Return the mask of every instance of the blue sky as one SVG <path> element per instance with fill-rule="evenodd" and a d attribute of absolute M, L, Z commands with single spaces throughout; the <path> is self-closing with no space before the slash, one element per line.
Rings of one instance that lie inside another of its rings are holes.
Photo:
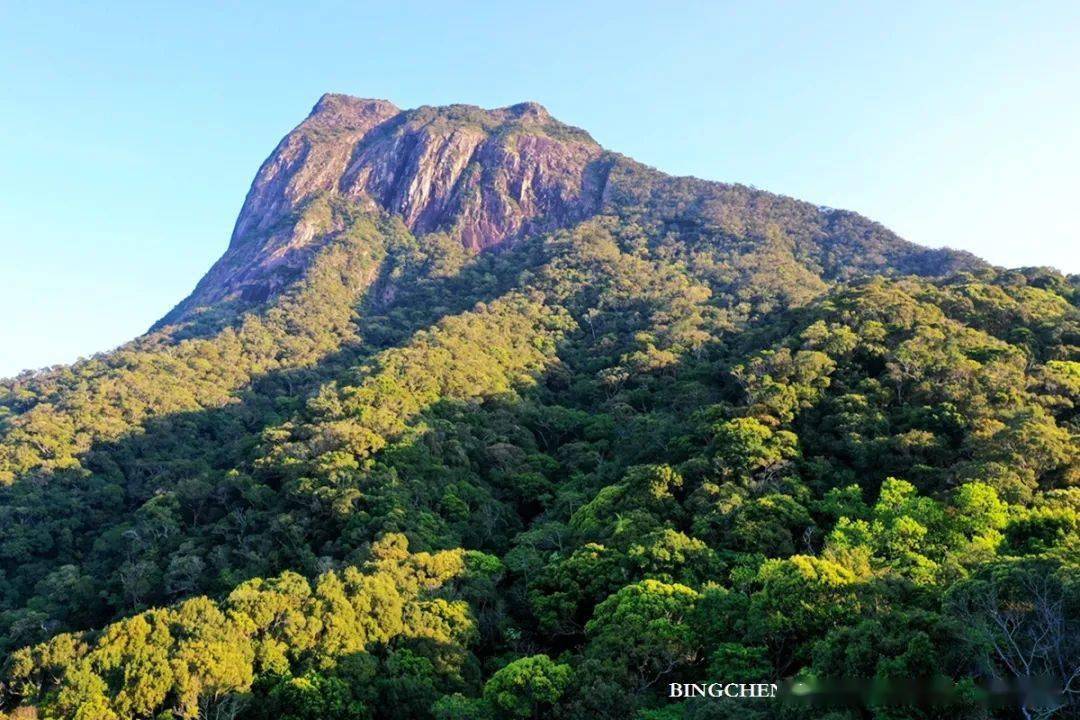
<path fill-rule="evenodd" d="M 588 129 L 603 145 L 672 173 L 739 182 L 868 215 L 917 243 L 965 248 L 1004 266 L 1045 264 L 1080 273 L 1080 243 L 1074 218 L 1080 181 L 1080 2 L 739 3 L 525 2 L 459 3 L 29 3 L 0 1 L 0 376 L 106 350 L 140 333 L 184 296 L 225 247 L 249 181 L 276 143 L 326 90 L 388 99 L 403 107 L 461 102 L 493 107 L 536 99 L 562 120 Z"/>

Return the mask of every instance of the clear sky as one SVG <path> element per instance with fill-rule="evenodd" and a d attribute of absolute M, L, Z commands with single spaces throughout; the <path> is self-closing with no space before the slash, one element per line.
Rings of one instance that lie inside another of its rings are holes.
<path fill-rule="evenodd" d="M 711 2 L 446 2 L 51 3 L 0 1 L 0 376 L 106 350 L 142 332 L 188 292 L 225 246 L 248 185 L 262 160 L 325 91 L 388 99 L 403 107 L 461 102 L 494 107 L 535 99 L 564 121 L 586 128 L 601 144 L 668 172 L 743 183 L 868 215 L 920 244 L 965 248 L 1007 266 L 1045 264 L 1080 273 L 1080 236 L 1072 216 L 1080 206 L 1080 2 L 737 3 Z"/>

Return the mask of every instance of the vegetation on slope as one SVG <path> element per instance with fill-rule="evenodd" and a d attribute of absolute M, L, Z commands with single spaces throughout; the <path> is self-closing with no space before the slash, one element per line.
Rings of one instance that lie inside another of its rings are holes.
<path fill-rule="evenodd" d="M 400 223 L 333 202 L 348 220 L 292 291 L 224 327 L 165 329 L 111 355 L 4 385 L 0 453 L 6 486 L 0 493 L 0 630 L 7 653 L 2 690 L 5 708 L 59 718 L 569 718 L 858 717 L 847 710 L 667 698 L 667 683 L 830 678 L 909 678 L 942 672 L 953 688 L 947 709 L 871 705 L 878 717 L 984 717 L 977 681 L 1045 674 L 1067 687 L 1064 703 L 1080 692 L 1080 590 L 1078 578 L 1080 323 L 1075 283 L 1049 270 L 1009 272 L 978 268 L 942 279 L 831 273 L 830 258 L 811 254 L 799 220 L 745 228 L 699 221 L 675 226 L 666 210 L 626 201 L 622 211 L 494 253 L 471 255 L 442 234 L 413 239 Z"/>

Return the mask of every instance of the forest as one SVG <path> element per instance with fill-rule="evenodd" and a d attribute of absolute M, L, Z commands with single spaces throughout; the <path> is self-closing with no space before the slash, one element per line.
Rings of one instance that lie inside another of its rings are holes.
<path fill-rule="evenodd" d="M 109 354 L 4 380 L 0 390 L 0 718 L 250 720 L 807 719 L 1051 718 L 1080 711 L 1080 279 L 1042 268 L 1006 270 L 930 252 L 900 256 L 859 219 L 834 210 L 819 227 L 800 208 L 735 185 L 713 191 L 617 163 L 618 193 L 602 214 L 488 252 L 471 252 L 445 232 L 415 236 L 397 216 L 329 195 L 313 199 L 296 214 L 333 218 L 333 228 L 300 277 L 266 301 L 165 325 Z M 772 699 L 670 698 L 671 683 L 775 683 L 791 691 Z"/>

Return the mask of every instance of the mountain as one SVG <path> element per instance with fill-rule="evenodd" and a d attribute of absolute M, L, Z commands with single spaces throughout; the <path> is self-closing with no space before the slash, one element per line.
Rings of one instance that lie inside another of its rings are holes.
<path fill-rule="evenodd" d="M 70 718 L 563 718 L 850 717 L 841 710 L 790 706 L 796 702 L 685 696 L 695 684 L 923 677 L 928 667 L 948 678 L 932 707 L 879 707 L 891 717 L 986 716 L 980 694 L 992 679 L 1044 675 L 1059 694 L 1010 696 L 996 714 L 1068 712 L 1076 707 L 1070 673 L 1080 667 L 1080 442 L 1080 280 L 1045 268 L 999 269 L 963 252 L 919 248 L 866 218 L 742 186 L 669 176 L 605 149 L 532 102 L 490 111 L 462 105 L 401 111 L 389 102 L 326 94 L 259 168 L 225 252 L 191 293 L 145 335 L 108 354 L 0 382 L 0 716 Z"/>
<path fill-rule="evenodd" d="M 986 265 L 965 252 L 928 250 L 905 242 L 881 226 L 853 214 L 821 208 L 747 188 L 667 176 L 603 149 L 585 132 L 559 122 L 535 102 L 494 110 L 462 105 L 402 111 L 386 101 L 325 94 L 306 120 L 283 139 L 260 169 L 241 210 L 227 251 L 188 297 L 158 324 L 173 323 L 226 299 L 260 303 L 297 278 L 310 257 L 340 227 L 324 216 L 304 216 L 302 211 L 321 198 L 338 197 L 364 208 L 394 214 L 416 235 L 445 232 L 471 251 L 502 247 L 528 235 L 571 226 L 589 217 L 646 208 L 664 222 L 696 226 L 716 240 L 735 242 L 766 236 L 770 224 L 778 224 L 817 273 L 832 277 L 856 270 L 937 275 Z"/>

